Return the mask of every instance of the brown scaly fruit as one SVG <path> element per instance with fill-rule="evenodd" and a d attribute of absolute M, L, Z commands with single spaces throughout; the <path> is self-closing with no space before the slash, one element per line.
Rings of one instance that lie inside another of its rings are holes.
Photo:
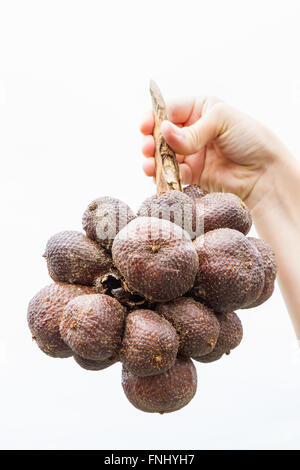
<path fill-rule="evenodd" d="M 165 319 L 151 310 L 142 309 L 134 311 L 127 316 L 125 330 L 122 347 L 120 353 L 120 358 L 125 368 L 133 374 L 141 377 L 155 375 L 162 373 L 169 369 L 174 363 L 177 355 L 179 343 L 176 332 L 172 325 Z"/>
<path fill-rule="evenodd" d="M 118 360 L 116 356 L 114 356 L 105 360 L 99 361 L 101 360 L 91 360 L 83 358 L 81 356 L 74 354 L 74 359 L 79 366 L 86 370 L 92 371 L 96 371 L 103 370 L 118 362 Z"/>
<path fill-rule="evenodd" d="M 28 307 L 28 324 L 33 338 L 41 350 L 48 355 L 52 357 L 65 358 L 72 356 L 72 351 L 61 338 L 59 331 L 59 320 L 63 310 L 70 300 L 82 295 L 93 294 L 94 290 L 90 287 L 64 284 L 62 283 L 54 283 L 40 290 L 31 300 Z"/>
<path fill-rule="evenodd" d="M 112 268 L 112 261 L 111 257 L 106 250 L 90 239 L 81 233 L 76 231 L 64 231 L 56 234 L 50 238 L 46 246 L 46 250 L 44 256 L 46 258 L 49 273 L 53 280 L 63 282 L 86 285 L 93 285 L 95 278 L 102 274 L 104 274 Z"/>
<path fill-rule="evenodd" d="M 121 339 L 124 327 L 125 312 L 125 308 L 115 299 L 106 295 L 97 294 L 80 297 L 69 302 L 65 308 L 61 317 L 60 324 L 60 333 L 62 338 L 74 353 L 86 359 L 95 360 L 106 360 L 116 354 L 121 344 Z"/>
<path fill-rule="evenodd" d="M 123 389 L 128 399 L 134 407 L 145 412 L 152 412 L 163 413 L 172 412 L 180 409 L 187 405 L 195 395 L 197 387 L 197 375 L 195 367 L 193 363 L 190 359 L 177 358 L 174 365 L 164 373 L 158 375 L 145 377 L 137 377 L 123 367 L 122 374 L 122 383 Z"/>
<path fill-rule="evenodd" d="M 173 190 L 159 195 L 155 195 L 148 198 L 142 203 L 137 213 L 138 217 L 155 217 L 173 222 L 188 232 L 192 239 L 201 233 L 197 232 L 195 213 L 196 215 L 194 201 L 181 191 Z"/>
<path fill-rule="evenodd" d="M 236 314 L 234 312 L 230 313 L 217 314 L 217 318 L 220 324 L 220 333 L 215 347 L 213 351 L 208 354 L 204 356 L 198 357 L 192 357 L 197 361 L 205 363 L 213 362 L 221 358 L 225 354 L 229 354 L 231 350 L 237 347 L 240 343 L 242 339 L 243 335 L 242 323 Z"/>
<path fill-rule="evenodd" d="M 171 300 L 186 293 L 193 286 L 198 267 L 198 257 L 192 242 L 187 232 L 171 222 L 157 218 L 139 217 L 131 222 L 119 232 L 114 241 L 112 249 L 113 261 L 124 278 L 129 290 L 137 293 L 151 302 L 162 302 Z"/>
<path fill-rule="evenodd" d="M 265 280 L 263 289 L 261 294 L 256 301 L 253 302 L 243 308 L 252 308 L 256 307 L 260 305 L 270 298 L 274 290 L 277 270 L 277 265 L 274 253 L 272 249 L 264 240 L 252 237 L 247 237 L 255 246 L 260 253 L 261 257 L 262 257 L 265 276 Z"/>
<path fill-rule="evenodd" d="M 82 221 L 83 227 L 88 237 L 95 241 L 108 250 L 110 250 L 114 239 L 117 233 L 132 220 L 135 218 L 135 215 L 128 205 L 117 199 L 110 197 L 101 197 L 91 202 L 84 213 Z"/>
<path fill-rule="evenodd" d="M 252 224 L 252 220 L 250 212 L 245 203 L 236 195 L 229 193 L 210 193 L 201 198 L 196 201 L 196 207 L 197 221 L 199 226 L 203 227 L 205 232 L 220 228 L 228 228 L 237 230 L 246 235 L 249 231 Z"/>
<path fill-rule="evenodd" d="M 194 245 L 197 251 L 199 258 L 199 267 L 194 287 L 192 292 L 195 297 L 200 299 L 207 305 L 218 312 L 226 312 L 242 308 L 257 300 L 262 292 L 265 280 L 264 270 L 261 255 L 253 244 L 241 233 L 235 230 L 226 228 L 224 229 L 218 229 L 208 232 L 194 241 Z"/>
<path fill-rule="evenodd" d="M 177 332 L 180 340 L 179 351 L 179 355 L 186 357 L 194 356 L 198 357 L 210 353 L 214 348 L 218 338 L 220 329 L 219 323 L 213 311 L 201 303 L 189 297 L 183 297 L 164 304 L 158 304 L 156 308 L 157 312 L 162 315 L 173 325 Z"/>
<path fill-rule="evenodd" d="M 194 184 L 195 185 L 190 185 L 186 186 L 183 190 L 184 193 L 194 200 L 201 198 L 207 194 L 208 194 L 206 190 L 201 189 L 198 185 Z"/>

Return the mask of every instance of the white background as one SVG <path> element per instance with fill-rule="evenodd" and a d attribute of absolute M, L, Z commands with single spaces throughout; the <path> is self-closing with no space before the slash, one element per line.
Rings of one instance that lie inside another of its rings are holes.
<path fill-rule="evenodd" d="M 300 63 L 299 58 L 300 33 L 299 24 L 299 1 L 176 1 L 32 1 L 20 2 L 8 0 L 0 2 L 0 121 L 1 201 L 0 404 L 0 448 L 149 449 L 223 449 L 300 448 L 300 360 L 295 337 L 279 288 L 264 306 L 240 313 L 244 328 L 244 341 L 230 356 L 214 364 L 197 364 L 199 385 L 197 395 L 189 406 L 176 413 L 161 416 L 142 413 L 131 406 L 120 388 L 120 364 L 101 372 L 87 372 L 75 365 L 72 359 L 62 360 L 46 357 L 33 343 L 25 320 L 28 301 L 42 287 L 50 282 L 42 255 L 47 239 L 55 232 L 67 229 L 81 230 L 81 215 L 91 199 L 103 195 L 111 195 L 123 199 L 136 209 L 141 201 L 154 192 L 153 182 L 142 174 L 141 139 L 138 127 L 142 115 L 150 106 L 148 83 L 151 77 L 158 82 L 166 98 L 203 93 L 217 95 L 266 123 L 279 135 L 299 160 Z"/>

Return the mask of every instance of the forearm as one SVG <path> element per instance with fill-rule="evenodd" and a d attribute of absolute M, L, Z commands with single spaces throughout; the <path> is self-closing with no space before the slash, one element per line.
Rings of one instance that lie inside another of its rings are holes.
<path fill-rule="evenodd" d="M 275 252 L 276 258 L 278 265 L 278 281 L 294 326 L 298 340 L 300 340 L 300 165 L 287 153 L 280 157 L 271 170 L 269 174 L 265 176 L 259 184 L 264 186 L 264 195 L 262 199 L 256 203 L 252 211 L 253 218 L 255 226 L 261 238 L 268 242 Z M 263 188 L 258 186 L 255 190 L 259 192 Z"/>

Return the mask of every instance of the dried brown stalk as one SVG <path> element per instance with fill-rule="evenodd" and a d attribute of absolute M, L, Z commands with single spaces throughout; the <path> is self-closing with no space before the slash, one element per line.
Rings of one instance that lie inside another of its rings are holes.
<path fill-rule="evenodd" d="M 156 83 L 152 79 L 150 82 L 150 91 L 152 98 L 154 117 L 154 132 L 153 132 L 155 143 L 155 153 L 156 175 L 157 194 L 161 194 L 171 190 L 178 190 L 182 191 L 181 179 L 179 165 L 176 159 L 176 156 L 174 152 L 167 143 L 160 132 L 160 126 L 163 120 L 168 119 L 164 100 L 160 91 Z"/>

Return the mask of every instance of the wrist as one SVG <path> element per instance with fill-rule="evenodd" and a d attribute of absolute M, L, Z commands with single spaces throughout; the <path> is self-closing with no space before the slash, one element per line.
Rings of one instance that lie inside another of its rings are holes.
<path fill-rule="evenodd" d="M 265 181 L 268 186 L 268 190 L 258 203 L 254 207 L 252 211 L 252 215 L 255 226 L 260 237 L 264 239 L 273 249 L 277 261 L 278 269 L 278 281 L 292 320 L 297 337 L 300 341 L 300 304 L 298 279 L 299 275 L 299 269 L 300 249 L 299 244 L 300 222 L 299 212 L 300 204 L 300 165 L 288 154 L 286 155 L 282 154 L 277 163 L 272 169 Z"/>
<path fill-rule="evenodd" d="M 290 154 L 282 154 L 261 178 L 256 187 L 256 200 L 251 211 L 254 224 L 257 231 L 262 238 L 271 244 L 275 244 L 279 248 L 281 244 L 281 236 L 283 231 L 290 231 L 295 234 L 300 232 L 300 219 L 299 215 L 300 199 L 300 167 L 296 160 L 293 159 Z"/>
<path fill-rule="evenodd" d="M 279 149 L 268 162 L 267 167 L 263 170 L 254 187 L 249 197 L 247 202 L 251 210 L 254 221 L 265 217 L 267 213 L 277 213 L 283 216 L 287 215 L 292 211 L 291 203 L 300 193 L 300 166 L 287 149 Z"/>

